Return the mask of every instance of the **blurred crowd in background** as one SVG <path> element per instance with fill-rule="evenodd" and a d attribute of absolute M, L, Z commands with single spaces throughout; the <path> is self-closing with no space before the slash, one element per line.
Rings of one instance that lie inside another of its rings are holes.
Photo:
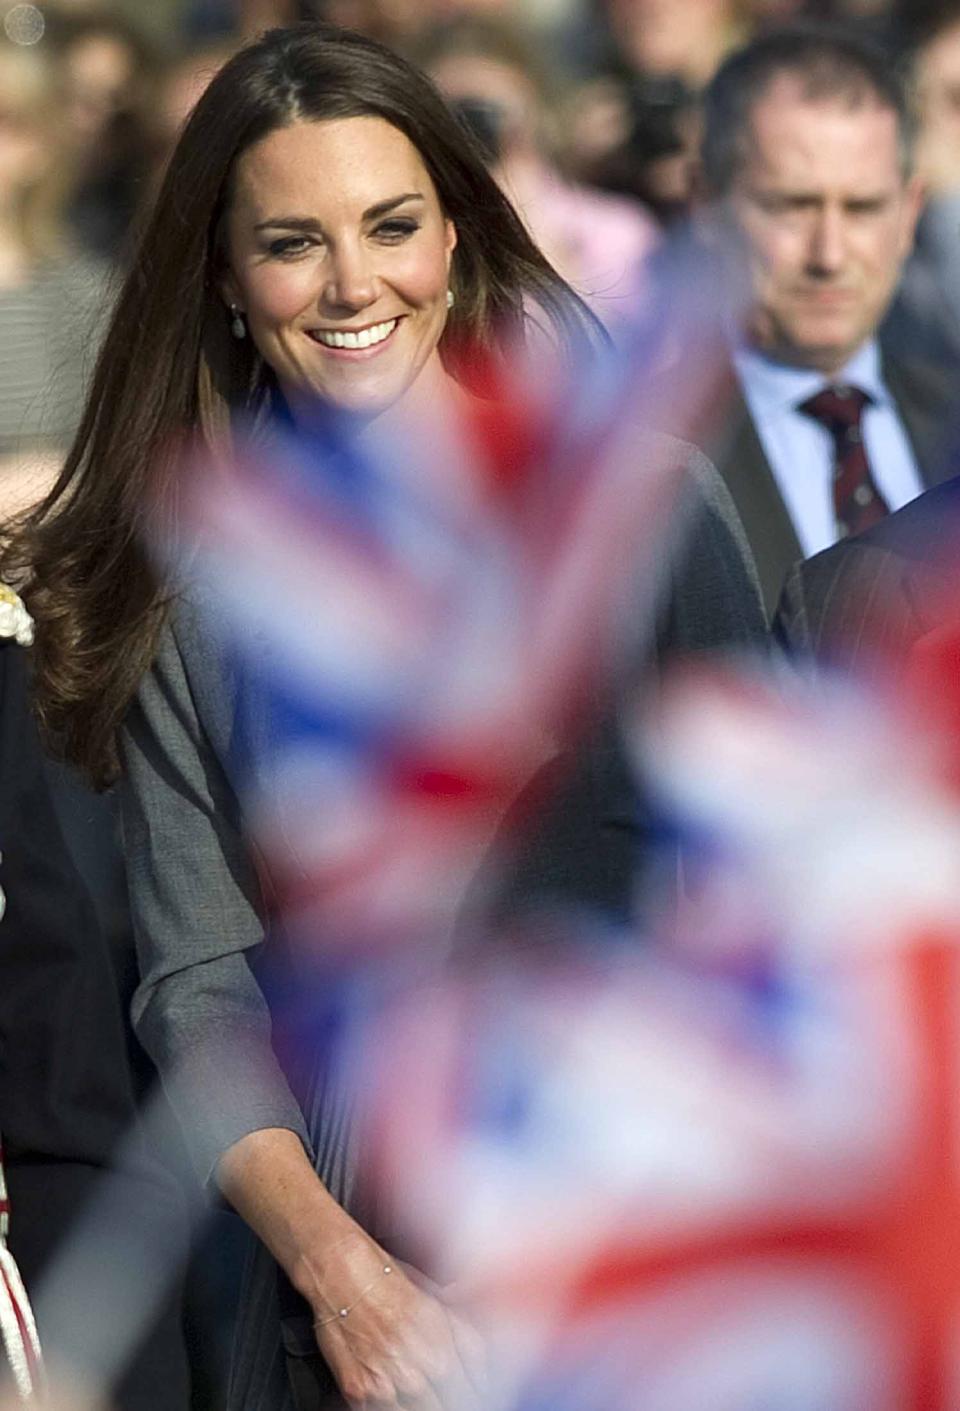
<path fill-rule="evenodd" d="M 17 2 L 5 8 L 0 43 L 0 513 L 7 514 L 36 497 L 58 466 L 79 414 L 112 276 L 122 269 L 177 132 L 206 81 L 237 45 L 264 28 L 315 16 L 364 31 L 400 49 L 430 71 L 484 144 L 497 174 L 555 265 L 613 327 L 656 276 L 656 252 L 688 221 L 697 197 L 698 96 L 724 56 L 752 34 L 801 15 L 838 17 L 877 35 L 890 46 L 891 62 L 911 61 L 921 121 L 918 166 L 929 192 L 916 252 L 905 274 L 898 319 L 905 299 L 916 352 L 940 361 L 960 358 L 960 139 L 960 4 L 936 0 L 626 0 L 172 0 L 148 6 L 135 0 L 45 0 L 39 4 Z"/>

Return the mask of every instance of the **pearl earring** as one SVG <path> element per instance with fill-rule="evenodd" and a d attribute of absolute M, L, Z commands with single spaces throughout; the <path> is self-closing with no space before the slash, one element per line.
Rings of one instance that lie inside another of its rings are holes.
<path fill-rule="evenodd" d="M 453 307 L 455 300 L 455 296 L 453 290 L 448 287 L 446 294 L 446 306 L 448 310 Z"/>
<path fill-rule="evenodd" d="M 246 335 L 246 328 L 241 311 L 237 305 L 231 303 L 229 306 L 229 312 L 231 316 L 230 330 L 234 338 L 238 340 L 244 339 Z"/>

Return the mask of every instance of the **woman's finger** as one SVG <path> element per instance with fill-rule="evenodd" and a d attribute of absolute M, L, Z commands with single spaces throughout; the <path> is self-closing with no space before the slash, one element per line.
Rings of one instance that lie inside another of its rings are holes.
<path fill-rule="evenodd" d="M 455 1406 L 444 1403 L 436 1390 L 427 1379 L 423 1378 L 421 1386 L 417 1394 L 409 1398 L 401 1397 L 399 1404 L 403 1411 L 459 1411 Z"/>
<path fill-rule="evenodd" d="M 449 1342 L 449 1354 L 441 1364 L 434 1363 L 432 1367 L 432 1384 L 444 1411 L 477 1411 L 484 1405 L 479 1386 L 475 1383 L 460 1354 L 451 1328 L 447 1335 Z"/>
<path fill-rule="evenodd" d="M 383 1375 L 376 1393 L 356 1405 L 353 1411 L 459 1411 L 456 1407 L 446 1405 L 440 1398 L 436 1390 L 425 1375 L 417 1373 Z"/>
<path fill-rule="evenodd" d="M 487 1345 L 483 1337 L 472 1323 L 454 1310 L 447 1308 L 447 1316 L 455 1349 L 467 1380 L 476 1395 L 482 1398 L 487 1390 L 489 1378 L 489 1366 Z"/>

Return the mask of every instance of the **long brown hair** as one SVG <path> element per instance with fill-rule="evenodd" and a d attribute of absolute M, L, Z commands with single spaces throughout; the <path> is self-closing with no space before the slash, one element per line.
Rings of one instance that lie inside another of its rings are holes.
<path fill-rule="evenodd" d="M 234 410 L 256 415 L 270 403 L 273 378 L 249 340 L 232 340 L 218 281 L 223 268 L 222 226 L 236 162 L 242 153 L 273 130 L 300 121 L 372 115 L 384 118 L 410 138 L 432 176 L 444 211 L 459 233 L 450 277 L 456 300 L 439 349 L 456 374 L 456 350 L 469 342 L 496 347 L 517 335 L 531 306 L 540 310 L 566 345 L 596 336 L 596 321 L 543 257 L 484 166 L 482 156 L 424 75 L 373 40 L 317 22 L 270 32 L 234 56 L 214 78 L 185 126 L 139 244 L 103 346 L 79 432 L 55 488 L 13 533 L 0 564 L 2 577 L 29 578 L 28 599 L 37 623 L 34 694 L 44 735 L 55 752 L 77 764 L 96 785 L 105 786 L 118 774 L 117 732 L 140 680 L 152 661 L 171 598 L 145 548 L 147 517 L 174 520 L 177 507 L 177 446 L 188 433 L 214 444 L 227 433 Z"/>

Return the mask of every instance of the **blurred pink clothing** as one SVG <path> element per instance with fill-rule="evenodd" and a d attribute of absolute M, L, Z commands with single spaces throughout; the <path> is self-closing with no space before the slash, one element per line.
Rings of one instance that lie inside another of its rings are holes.
<path fill-rule="evenodd" d="M 631 319 L 648 292 L 650 279 L 648 261 L 662 241 L 660 229 L 653 217 L 629 200 L 582 185 L 565 182 L 548 172 L 546 178 L 512 193 L 522 215 L 545 254 L 580 295 L 584 297 L 614 337 Z"/>

